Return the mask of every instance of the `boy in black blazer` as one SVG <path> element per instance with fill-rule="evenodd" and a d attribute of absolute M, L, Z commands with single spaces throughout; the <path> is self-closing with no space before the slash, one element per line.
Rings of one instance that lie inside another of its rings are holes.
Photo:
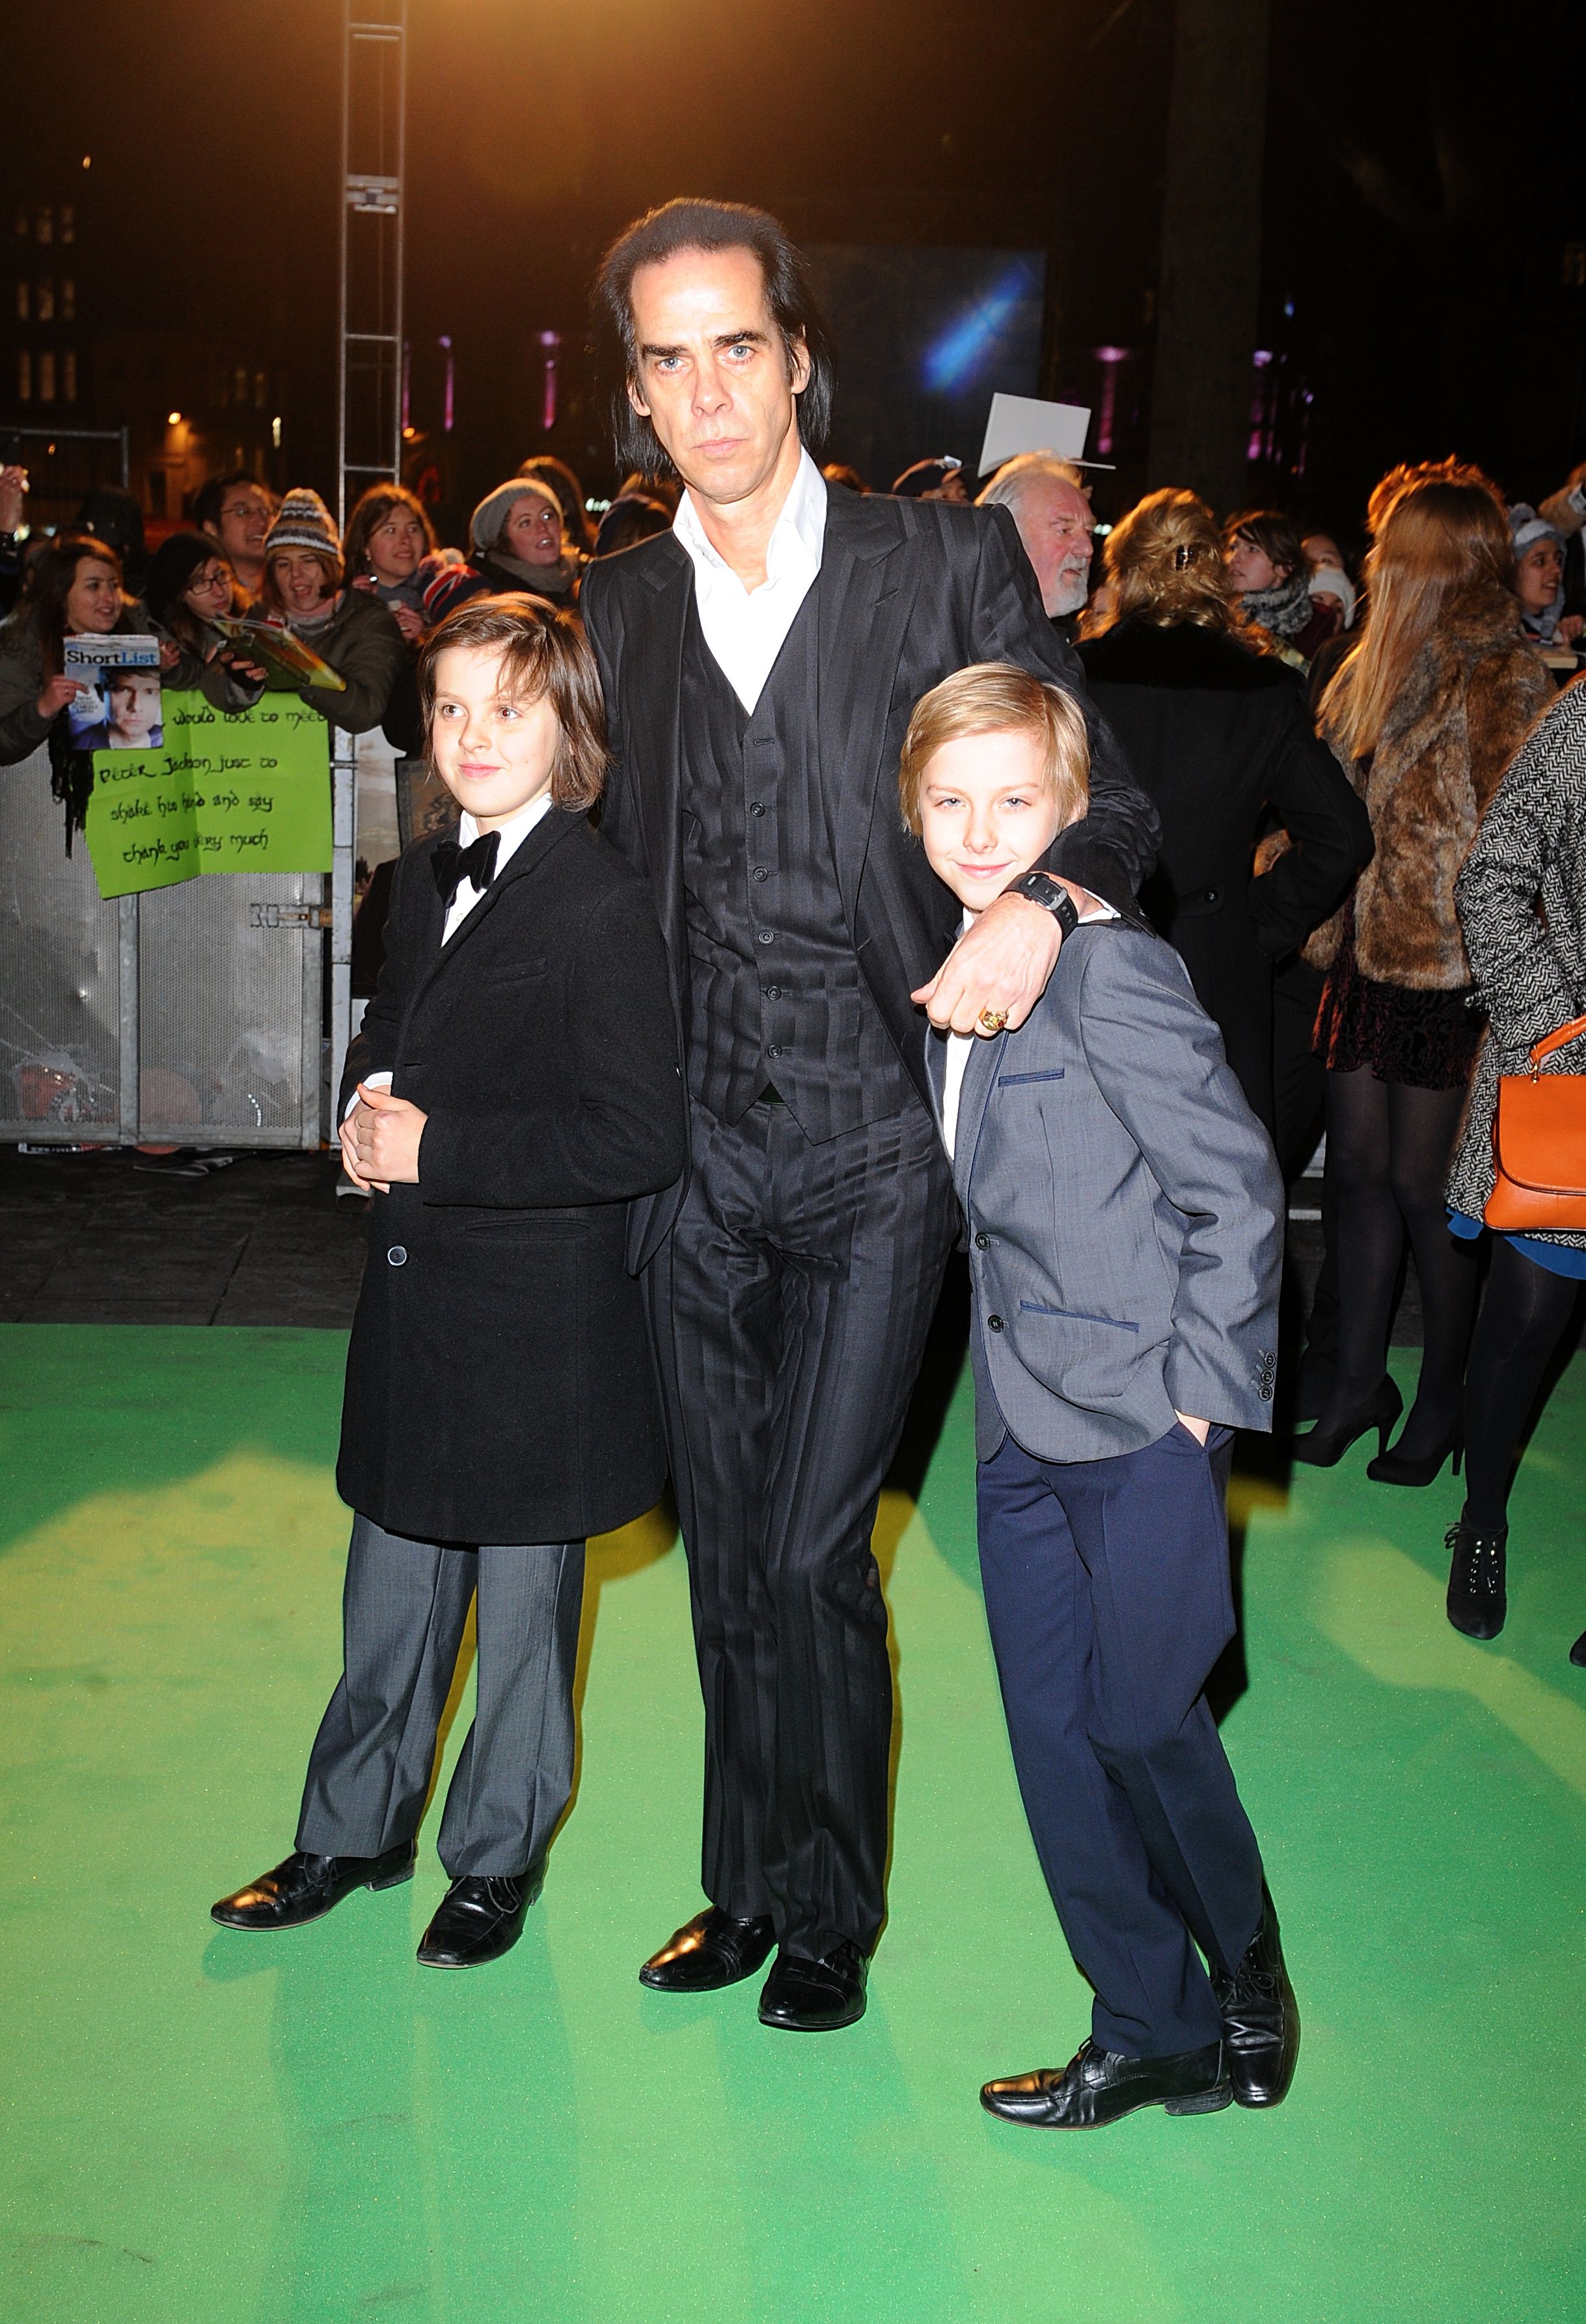
<path fill-rule="evenodd" d="M 437 1738 L 470 1604 L 477 1594 L 477 1710 L 447 1795 L 438 1847 L 452 1883 L 418 1950 L 425 1965 L 461 1968 L 496 1958 L 514 1942 L 542 1881 L 545 1850 L 571 1792 L 574 1740 L 572 1694 L 586 1537 L 632 1520 L 659 1498 L 666 1466 L 641 1296 L 623 1262 L 629 1203 L 669 1186 L 685 1165 L 683 1094 L 664 950 L 648 888 L 588 823 L 605 770 L 604 715 L 595 663 L 575 622 L 540 600 L 516 596 L 475 601 L 437 627 L 418 672 L 434 763 L 463 810 L 458 834 L 425 839 L 401 858 L 393 884 L 384 969 L 343 1077 L 341 1142 L 348 1175 L 372 1194 L 369 1255 L 349 1351 L 337 1488 L 355 1511 L 345 1601 L 345 1669 L 313 1745 L 294 1853 L 212 1910 L 216 1920 L 244 1930 L 292 1928 L 329 1910 L 355 1888 L 392 1886 L 410 1877 Z"/>

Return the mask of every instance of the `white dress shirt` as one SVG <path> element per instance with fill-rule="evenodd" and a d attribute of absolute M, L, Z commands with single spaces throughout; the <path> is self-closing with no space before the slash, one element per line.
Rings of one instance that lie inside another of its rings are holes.
<path fill-rule="evenodd" d="M 553 798 L 549 788 L 500 826 L 494 877 L 498 881 L 513 853 L 550 809 Z M 478 887 L 466 876 L 460 881 L 446 916 L 443 936 L 443 946 L 472 912 L 486 891 Z M 457 840 L 460 846 L 469 846 L 481 835 L 475 817 L 465 811 L 460 817 Z M 390 1088 L 393 1078 L 390 1070 L 371 1074 L 364 1078 L 367 1086 Z M 355 1089 L 344 1111 L 345 1120 L 358 1101 Z"/>
<path fill-rule="evenodd" d="M 801 447 L 799 466 L 767 545 L 767 581 L 750 592 L 708 540 L 687 489 L 682 493 L 674 523 L 675 535 L 694 565 L 696 607 L 705 643 L 748 714 L 753 715 L 761 693 L 801 605 L 821 568 L 827 504 L 827 484 L 807 450 Z"/>
<path fill-rule="evenodd" d="M 964 1075 L 969 1059 L 977 1042 L 986 1038 L 978 1034 L 962 1035 L 955 1032 L 948 1034 L 942 1105 L 943 1139 L 950 1159 L 954 1158 L 956 1130 Z M 1106 902 L 1099 899 L 1079 915 L 1079 925 L 1118 918 L 1121 916 Z M 961 934 L 972 926 L 972 916 L 965 912 Z"/>

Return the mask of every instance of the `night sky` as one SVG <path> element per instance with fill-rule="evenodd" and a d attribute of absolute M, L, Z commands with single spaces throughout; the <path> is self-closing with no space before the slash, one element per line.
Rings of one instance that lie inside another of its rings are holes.
<path fill-rule="evenodd" d="M 458 361 L 457 493 L 465 503 L 533 448 L 533 332 L 583 333 L 588 278 L 604 241 L 634 212 L 679 191 L 766 202 L 808 241 L 1045 247 L 1050 254 L 1047 387 L 1089 401 L 1098 342 L 1140 349 L 1134 377 L 1147 383 L 1171 38 L 1167 0 L 805 1 L 796 9 L 644 0 L 410 0 L 408 333 L 415 347 L 415 418 L 431 418 L 434 338 L 449 331 Z M 1563 246 L 1586 241 L 1586 166 L 1575 114 L 1586 41 L 1580 8 L 1277 1 L 1267 124 L 1262 334 L 1310 383 L 1317 402 L 1308 475 L 1287 496 L 1342 523 L 1388 460 L 1455 449 L 1489 462 L 1515 493 L 1547 491 L 1586 449 L 1586 290 L 1563 283 Z M 98 234 L 120 248 L 119 294 L 142 320 L 239 334 L 284 372 L 292 477 L 330 484 L 341 6 L 334 0 L 172 0 L 103 22 L 91 73 L 64 56 L 55 11 L 9 0 L 5 11 L 10 186 L 57 180 L 89 151 Z M 559 447 L 597 468 L 601 429 L 572 360 Z M 1148 481 L 1140 429 L 1109 493 L 1128 499 Z"/>

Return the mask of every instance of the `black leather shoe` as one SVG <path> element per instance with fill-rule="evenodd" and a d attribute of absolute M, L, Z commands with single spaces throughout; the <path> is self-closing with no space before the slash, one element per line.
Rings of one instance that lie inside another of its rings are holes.
<path fill-rule="evenodd" d="M 1445 1610 L 1451 1625 L 1466 1636 L 1487 1642 L 1499 1636 L 1507 1618 L 1507 1526 L 1484 1534 L 1468 1525 L 1462 1517 L 1445 1536 L 1445 1546 L 1452 1554 Z"/>
<path fill-rule="evenodd" d="M 759 2011 L 761 2023 L 774 2029 L 808 2032 L 835 2030 L 854 2023 L 865 2013 L 868 1963 L 855 1944 L 845 1941 L 819 1960 L 798 1956 L 781 1949 L 762 1990 Z"/>
<path fill-rule="evenodd" d="M 675 1993 L 696 1993 L 724 1988 L 752 1976 L 763 1964 L 775 1939 L 770 1916 L 737 1920 L 712 1905 L 674 1933 L 670 1941 L 641 1967 L 639 1981 L 655 1990 Z"/>
<path fill-rule="evenodd" d="M 430 1922 L 417 1950 L 420 1965 L 459 1969 L 493 1961 L 510 1950 L 521 1935 L 526 1913 L 540 1894 L 544 1872 L 535 1869 L 521 1876 L 471 1876 L 456 1878 Z"/>
<path fill-rule="evenodd" d="M 1213 1970 L 1211 1980 L 1223 2016 L 1223 2051 L 1236 2102 L 1246 2107 L 1269 2107 L 1281 2103 L 1292 2082 L 1299 2048 L 1300 2024 L 1296 1999 L 1284 1960 L 1277 1917 L 1269 1897 L 1264 1897 L 1263 1916 L 1256 1934 L 1231 1976 Z"/>
<path fill-rule="evenodd" d="M 1452 1454 L 1452 1475 L 1458 1477 L 1462 1456 L 1463 1434 L 1462 1421 L 1457 1422 L 1428 1454 L 1416 1458 L 1403 1452 L 1403 1436 L 1394 1449 L 1373 1459 L 1368 1465 L 1367 1475 L 1371 1480 L 1409 1487 L 1423 1487 L 1433 1481 Z"/>
<path fill-rule="evenodd" d="M 1356 1439 L 1376 1429 L 1379 1439 L 1378 1459 L 1386 1457 L 1388 1438 L 1402 1410 L 1402 1396 L 1392 1378 L 1385 1377 L 1363 1405 L 1342 1421 L 1328 1426 L 1320 1423 L 1305 1435 L 1291 1439 L 1290 1450 L 1293 1460 L 1303 1464 L 1327 1467 L 1335 1466 Z"/>
<path fill-rule="evenodd" d="M 987 2083 L 981 2091 L 982 2106 L 1002 2119 L 1023 2126 L 1060 2129 L 1087 2129 L 1106 2126 L 1139 2108 L 1161 2104 L 1171 2116 L 1206 2113 L 1227 2107 L 1233 2095 L 1220 2042 L 1193 2052 L 1140 2060 L 1102 2050 L 1088 2040 L 1065 2070 L 1042 2070 Z"/>
<path fill-rule="evenodd" d="M 410 1841 L 373 1858 L 318 1855 L 296 1851 L 256 1880 L 211 1906 L 212 1918 L 221 1924 L 241 1930 L 269 1931 L 296 1928 L 320 1918 L 358 1888 L 380 1890 L 403 1884 L 413 1876 L 416 1849 Z"/>

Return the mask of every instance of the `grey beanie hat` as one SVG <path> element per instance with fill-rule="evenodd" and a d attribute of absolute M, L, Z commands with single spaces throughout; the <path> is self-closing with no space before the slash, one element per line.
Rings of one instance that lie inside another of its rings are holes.
<path fill-rule="evenodd" d="M 1522 503 L 1510 505 L 1508 512 L 1515 557 L 1518 558 L 1539 540 L 1550 539 L 1557 542 L 1562 550 L 1564 546 L 1563 538 L 1555 525 L 1529 504 Z"/>
<path fill-rule="evenodd" d="M 476 554 L 487 555 L 498 546 L 513 506 L 522 496 L 542 497 L 557 511 L 559 522 L 566 523 L 560 503 L 550 485 L 537 478 L 513 478 L 493 489 L 475 508 L 470 521 L 470 546 Z"/>

